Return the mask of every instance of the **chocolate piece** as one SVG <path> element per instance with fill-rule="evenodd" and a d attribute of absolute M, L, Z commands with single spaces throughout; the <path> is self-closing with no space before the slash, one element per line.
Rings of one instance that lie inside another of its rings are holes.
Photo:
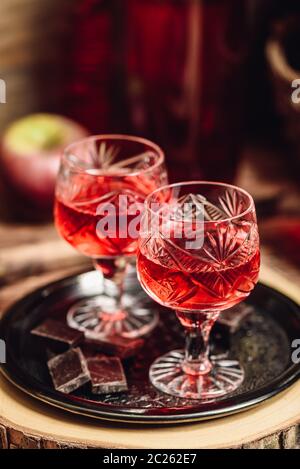
<path fill-rule="evenodd" d="M 87 338 L 85 340 L 85 344 L 89 347 L 102 352 L 106 354 L 116 356 L 121 359 L 125 359 L 136 355 L 141 348 L 144 344 L 144 339 L 128 339 L 116 336 L 110 336 L 106 338 L 97 339 Z"/>
<path fill-rule="evenodd" d="M 236 332 L 239 328 L 242 322 L 247 316 L 253 312 L 253 307 L 244 303 L 242 303 L 222 312 L 219 317 L 217 322 L 222 325 L 228 328 L 231 334 L 232 333 Z"/>
<path fill-rule="evenodd" d="M 79 344 L 84 338 L 84 333 L 80 331 L 73 329 L 69 327 L 64 323 L 51 319 L 47 319 L 47 320 L 32 330 L 31 329 L 31 334 L 42 338 L 48 342 L 48 345 L 54 347 L 58 351 L 64 351 Z"/>
<path fill-rule="evenodd" d="M 90 381 L 90 376 L 85 358 L 79 348 L 74 348 L 66 352 L 51 359 L 47 363 L 55 389 L 64 393 L 70 393 L 89 381 Z"/>
<path fill-rule="evenodd" d="M 94 394 L 113 393 L 117 393 L 129 390 L 128 389 L 127 383 L 121 360 L 117 357 L 105 357 L 103 354 L 102 356 L 90 358 L 87 359 L 87 364 L 91 379 L 92 387 L 92 391 Z"/>
<path fill-rule="evenodd" d="M 87 361 L 90 359 L 95 359 L 97 358 L 98 360 L 104 358 L 108 358 L 108 356 L 102 353 L 97 352 L 96 350 L 85 345 L 84 344 L 81 348 L 81 350 L 84 356 L 86 361 Z"/>

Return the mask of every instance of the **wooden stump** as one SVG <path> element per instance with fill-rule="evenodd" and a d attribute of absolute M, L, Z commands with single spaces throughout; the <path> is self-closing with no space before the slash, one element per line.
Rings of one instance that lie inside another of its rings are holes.
<path fill-rule="evenodd" d="M 107 422 L 86 418 L 71 414 L 34 400 L 17 389 L 1 377 L 0 382 L 0 444 L 4 448 L 137 448 L 184 448 L 188 449 L 199 448 L 292 448 L 296 446 L 300 417 L 300 381 L 281 394 L 257 407 L 242 413 L 214 420 L 183 425 L 151 426 L 134 426 L 123 424 L 113 425 Z M 297 286 L 275 271 L 265 266 L 262 270 L 261 279 L 266 283 L 275 287 L 300 303 L 300 293 Z M 53 272 L 34 281 L 37 287 L 54 277 Z M 27 288 L 32 289 L 32 281 Z"/>

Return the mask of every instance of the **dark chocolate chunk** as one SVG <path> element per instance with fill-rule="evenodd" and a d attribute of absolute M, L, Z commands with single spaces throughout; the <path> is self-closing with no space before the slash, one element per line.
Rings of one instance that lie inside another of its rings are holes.
<path fill-rule="evenodd" d="M 79 348 L 75 348 L 69 350 L 66 352 L 51 359 L 47 362 L 55 389 L 64 393 L 70 393 L 89 381 L 90 381 L 90 376 L 85 358 Z"/>
<path fill-rule="evenodd" d="M 52 319 L 47 319 L 47 320 L 32 330 L 31 329 L 31 334 L 43 338 L 47 342 L 49 346 L 53 345 L 55 349 L 59 351 L 63 351 L 68 349 L 77 345 L 82 341 L 84 337 L 84 333 L 80 331 L 70 328 L 66 324 L 56 320 Z"/>
<path fill-rule="evenodd" d="M 141 348 L 144 344 L 144 339 L 128 339 L 116 336 L 108 336 L 110 337 L 97 339 L 87 338 L 85 340 L 85 344 L 90 347 L 109 355 L 117 356 L 121 359 L 125 359 L 136 355 Z"/>
<path fill-rule="evenodd" d="M 92 387 L 92 391 L 94 394 L 113 393 L 117 393 L 127 391 L 128 389 L 126 378 L 121 361 L 118 357 L 107 357 L 103 355 L 97 357 L 97 356 L 87 359 L 87 364 L 91 379 Z"/>

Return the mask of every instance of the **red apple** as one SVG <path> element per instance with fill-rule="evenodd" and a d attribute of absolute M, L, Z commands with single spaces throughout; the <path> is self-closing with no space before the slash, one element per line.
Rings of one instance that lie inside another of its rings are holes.
<path fill-rule="evenodd" d="M 32 114 L 16 121 L 7 129 L 3 136 L 0 155 L 4 176 L 17 194 L 22 196 L 22 201 L 29 204 L 42 209 L 48 209 L 52 206 L 54 193 L 55 181 L 62 152 L 67 145 L 88 135 L 87 130 L 72 120 L 58 115 L 50 114 Z"/>

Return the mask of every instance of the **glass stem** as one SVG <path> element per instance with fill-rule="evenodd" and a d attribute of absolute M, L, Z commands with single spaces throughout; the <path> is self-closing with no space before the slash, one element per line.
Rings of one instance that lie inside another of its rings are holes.
<path fill-rule="evenodd" d="M 123 304 L 124 282 L 128 267 L 128 263 L 127 259 L 123 257 L 107 259 L 95 259 L 93 262 L 95 268 L 103 274 L 104 280 L 104 290 L 111 290 L 111 286 L 116 287 L 116 290 L 112 291 L 110 296 L 114 297 L 116 306 L 115 307 L 115 311 L 111 314 L 121 313 L 124 309 Z M 109 280 L 109 284 L 105 281 Z"/>
<path fill-rule="evenodd" d="M 212 367 L 212 365 L 209 359 L 209 338 L 211 330 L 220 313 L 219 311 L 204 311 L 195 313 L 188 312 L 186 313 L 181 312 L 177 312 L 177 316 L 186 328 L 186 336 L 185 357 L 181 367 L 185 373 L 193 375 L 203 375 L 209 373 Z M 183 319 L 184 315 L 189 321 Z M 187 327 L 187 322 L 189 323 Z"/>

